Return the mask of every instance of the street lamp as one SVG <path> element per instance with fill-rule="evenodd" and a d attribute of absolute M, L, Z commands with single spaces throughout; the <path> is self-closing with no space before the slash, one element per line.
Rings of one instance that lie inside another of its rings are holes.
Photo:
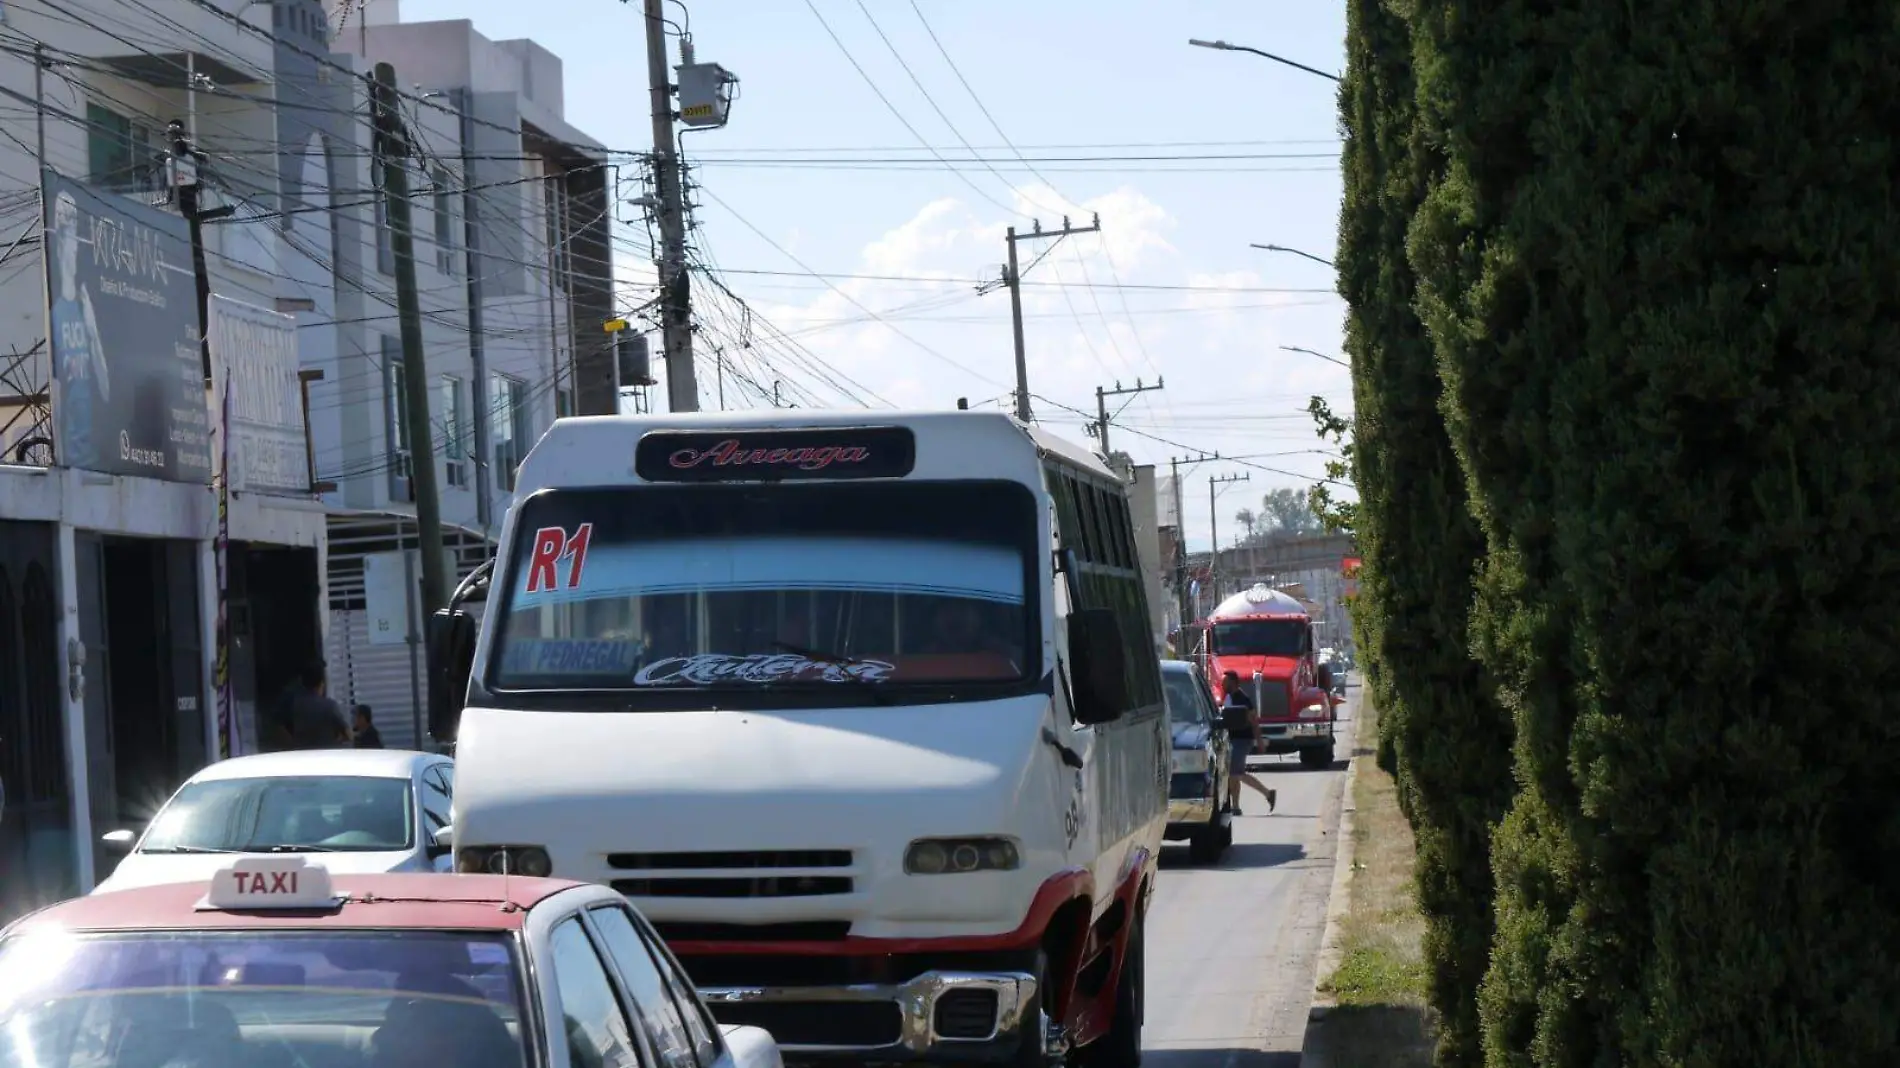
<path fill-rule="evenodd" d="M 1336 268 L 1335 264 L 1331 261 L 1297 249 L 1271 244 L 1264 244 L 1252 243 L 1249 247 L 1262 250 L 1282 252 L 1303 257 L 1331 268 Z"/>
<path fill-rule="evenodd" d="M 1303 347 L 1282 345 L 1280 348 L 1285 351 L 1301 353 L 1317 357 L 1350 369 L 1350 364 L 1335 357 L 1309 349 Z"/>
<path fill-rule="evenodd" d="M 1336 82 L 1340 80 L 1338 76 L 1252 47 L 1234 44 L 1220 40 L 1210 41 L 1198 39 L 1190 39 L 1188 43 L 1193 46 L 1220 50 L 1248 52 Z"/>

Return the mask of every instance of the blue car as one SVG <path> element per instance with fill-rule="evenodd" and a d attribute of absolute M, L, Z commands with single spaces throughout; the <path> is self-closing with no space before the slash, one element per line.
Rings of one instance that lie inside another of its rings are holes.
<path fill-rule="evenodd" d="M 1229 741 L 1219 719 L 1209 683 L 1199 666 L 1189 660 L 1163 660 L 1160 664 L 1173 744 L 1166 841 L 1188 841 L 1192 860 L 1202 863 L 1217 862 L 1233 842 L 1232 815 L 1226 802 L 1230 772 Z"/>

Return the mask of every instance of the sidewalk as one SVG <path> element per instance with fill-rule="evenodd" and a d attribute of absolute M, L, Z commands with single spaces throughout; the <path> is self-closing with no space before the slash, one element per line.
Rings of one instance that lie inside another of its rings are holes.
<path fill-rule="evenodd" d="M 1302 1058 L 1303 1068 L 1430 1068 L 1433 1045 L 1425 1002 L 1425 970 L 1422 957 L 1423 922 L 1416 909 L 1412 880 L 1415 850 L 1411 829 L 1398 808 L 1395 783 L 1374 761 L 1378 713 L 1362 689 L 1355 743 L 1347 778 L 1331 897 Z"/>

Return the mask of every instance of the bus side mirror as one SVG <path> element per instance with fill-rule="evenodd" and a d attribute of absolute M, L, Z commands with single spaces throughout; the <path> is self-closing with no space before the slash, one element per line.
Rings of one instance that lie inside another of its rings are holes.
<path fill-rule="evenodd" d="M 440 609 L 429 620 L 427 653 L 430 667 L 429 706 L 429 732 L 438 742 L 449 743 L 455 739 L 472 672 L 478 626 L 473 616 L 459 609 Z"/>
<path fill-rule="evenodd" d="M 1071 611 L 1067 623 L 1071 673 L 1075 703 L 1073 714 L 1078 722 L 1091 725 L 1111 722 L 1120 718 L 1128 703 L 1127 655 L 1116 614 L 1108 608 L 1085 608 Z"/>

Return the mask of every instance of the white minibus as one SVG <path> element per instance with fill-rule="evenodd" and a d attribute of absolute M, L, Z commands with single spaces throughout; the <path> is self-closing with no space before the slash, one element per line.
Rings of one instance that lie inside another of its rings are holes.
<path fill-rule="evenodd" d="M 431 623 L 438 739 L 454 741 L 457 770 L 452 837 L 458 869 L 581 878 L 616 887 L 654 922 L 722 1022 L 769 1029 L 789 1060 L 1135 1065 L 1141 1048 L 1143 930 L 1166 816 L 1170 742 L 1124 481 L 1091 453 L 998 413 L 771 412 L 559 419 L 523 461 L 495 563 Z M 462 605 L 487 583 L 480 619 Z"/>

